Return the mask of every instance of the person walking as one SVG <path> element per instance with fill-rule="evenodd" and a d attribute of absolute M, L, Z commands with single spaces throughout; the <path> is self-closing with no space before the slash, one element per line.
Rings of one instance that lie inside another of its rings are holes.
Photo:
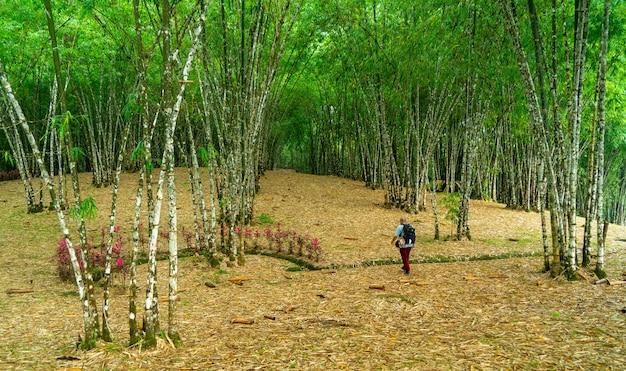
<path fill-rule="evenodd" d="M 408 275 L 411 273 L 409 261 L 411 250 L 414 245 L 415 239 L 415 230 L 412 225 L 407 223 L 405 218 L 400 218 L 400 223 L 397 227 L 395 231 L 394 235 L 390 243 L 399 249 L 403 264 L 402 270 Z"/>

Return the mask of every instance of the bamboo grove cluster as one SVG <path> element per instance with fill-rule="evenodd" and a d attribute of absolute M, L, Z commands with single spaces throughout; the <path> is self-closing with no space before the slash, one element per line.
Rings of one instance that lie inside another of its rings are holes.
<path fill-rule="evenodd" d="M 286 106 L 289 115 L 284 127 L 296 125 L 309 136 L 287 142 L 278 163 L 319 174 L 332 174 L 364 180 L 371 187 L 385 189 L 387 204 L 413 213 L 426 208 L 428 188 L 455 193 L 460 197 L 455 238 L 471 238 L 469 198 L 496 200 L 512 208 L 541 211 L 546 269 L 575 279 L 578 264 L 590 265 L 592 233 L 598 244 L 596 273 L 603 276 L 605 221 L 622 223 L 624 180 L 624 113 L 619 102 L 623 94 L 623 52 L 609 49 L 623 34 L 622 2 L 586 1 L 504 1 L 492 2 L 468 1 L 454 2 L 373 1 L 367 7 L 356 1 L 320 5 L 324 37 L 316 41 L 314 59 L 307 71 L 320 100 L 293 98 L 303 102 L 298 110 Z M 581 233 L 576 216 L 585 217 L 582 257 L 576 255 Z"/>
<path fill-rule="evenodd" d="M 9 77 L 23 66 L 2 60 L 2 123 L 13 161 L 18 168 L 24 185 L 29 213 L 43 210 L 43 194 L 34 192 L 36 179 L 40 178 L 49 191 L 50 207 L 56 211 L 75 277 L 83 310 L 84 334 L 81 346 L 87 349 L 94 347 L 98 338 L 113 341 L 109 323 L 111 252 L 118 204 L 117 197 L 121 171 L 132 171 L 137 174 L 136 195 L 131 262 L 129 270 L 129 321 L 130 343 L 153 347 L 161 331 L 157 285 L 156 258 L 159 230 L 167 228 L 169 256 L 167 337 L 175 342 L 180 341 L 176 318 L 178 255 L 175 166 L 188 165 L 195 221 L 203 231 L 198 247 L 207 254 L 212 264 L 218 264 L 223 254 L 230 260 L 243 263 L 243 244 L 237 242 L 235 228 L 250 221 L 268 134 L 266 111 L 287 38 L 293 26 L 301 3 L 289 1 L 263 2 L 190 1 L 132 2 L 132 8 L 111 9 L 97 2 L 53 4 L 46 0 L 44 10 L 32 3 L 30 11 L 38 11 L 48 30 L 40 51 L 49 50 L 53 72 L 50 76 L 33 66 L 27 66 L 28 83 L 10 82 Z M 86 210 L 94 209 L 81 196 L 78 172 L 91 171 L 93 185 L 113 187 L 103 301 L 100 320 L 96 303 L 94 280 L 87 256 Z M 145 301 L 138 298 L 137 260 L 142 213 L 146 208 L 149 239 Z M 101 48 L 88 53 L 103 54 L 93 59 L 77 54 L 83 41 Z M 70 210 L 77 221 L 78 242 L 74 242 L 65 210 Z M 73 202 L 65 199 L 64 179 L 67 173 L 72 180 Z M 161 226 L 161 210 L 167 205 L 167 226 Z M 25 93 L 32 87 L 40 96 L 16 95 L 15 90 Z M 37 110 L 46 98 L 50 106 L 44 113 Z M 88 12 L 78 20 L 73 15 L 75 10 Z M 203 188 L 203 180 L 208 182 L 208 194 Z M 86 20 L 92 21 L 90 28 L 81 23 Z"/>
<path fill-rule="evenodd" d="M 180 341 L 176 319 L 178 256 L 175 167 L 187 166 L 198 243 L 214 265 L 224 256 L 232 263 L 244 264 L 243 244 L 236 241 L 237 229 L 251 222 L 259 178 L 264 170 L 282 166 L 316 174 L 331 174 L 363 180 L 369 188 L 384 188 L 387 205 L 415 213 L 424 211 L 429 200 L 437 217 L 436 191 L 446 191 L 458 205 L 455 238 L 470 238 L 470 198 L 481 198 L 506 203 L 509 207 L 541 211 L 545 269 L 575 279 L 578 264 L 591 265 L 592 224 L 596 226 L 596 274 L 603 276 L 605 221 L 626 223 L 626 152 L 624 116 L 619 103 L 623 93 L 623 35 L 625 3 L 612 1 L 350 0 L 172 0 L 142 1 L 7 0 L 0 3 L 0 79 L 3 87 L 0 96 L 0 149 L 4 155 L 3 170 L 19 169 L 28 212 L 38 212 L 47 207 L 55 211 L 71 261 L 83 311 L 85 348 L 92 348 L 98 338 L 112 341 L 109 322 L 111 260 L 121 171 L 136 173 L 129 307 L 130 344 L 154 345 L 161 330 L 157 287 L 156 250 L 160 230 L 169 230 L 169 256 L 167 337 Z M 99 314 L 90 268 L 80 269 L 88 239 L 85 223 L 91 201 L 81 197 L 78 173 L 90 171 L 93 185 L 112 188 L 103 303 Z M 149 242 L 145 299 L 139 300 L 136 261 L 142 223 L 148 226 Z M 577 216 L 585 216 L 582 261 L 577 255 Z M 66 178 L 71 179 L 72 200 L 67 199 Z M 165 201 L 167 205 L 167 226 L 160 221 Z M 49 193 L 50 205 L 44 205 L 43 189 Z M 66 216 L 72 215 L 77 223 L 72 229 Z"/>

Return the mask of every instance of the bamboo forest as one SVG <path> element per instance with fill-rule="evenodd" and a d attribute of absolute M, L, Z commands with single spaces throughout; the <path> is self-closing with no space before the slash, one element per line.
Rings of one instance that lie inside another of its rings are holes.
<path fill-rule="evenodd" d="M 626 368 L 626 108 L 626 1 L 613 0 L 0 0 L 0 259 L 7 270 L 0 277 L 6 296 L 0 300 L 0 363 L 11 369 L 405 369 L 583 369 L 614 370 Z M 393 247 L 409 224 L 417 230 L 409 242 Z"/>

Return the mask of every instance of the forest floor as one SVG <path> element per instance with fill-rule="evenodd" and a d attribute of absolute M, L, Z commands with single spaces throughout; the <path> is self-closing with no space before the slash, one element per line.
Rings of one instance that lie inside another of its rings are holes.
<path fill-rule="evenodd" d="M 0 370 L 127 370 L 131 369 L 172 370 L 330 370 L 339 369 L 362 370 L 386 369 L 397 370 L 626 370 L 626 285 L 598 284 L 591 270 L 580 270 L 586 279 L 571 282 L 543 273 L 540 216 L 536 213 L 511 210 L 498 203 L 479 201 L 471 202 L 471 241 L 435 241 L 432 209 L 412 216 L 383 206 L 383 192 L 367 189 L 363 183 L 331 176 L 314 176 L 279 170 L 267 172 L 261 179 L 253 228 L 266 228 L 261 222 L 280 222 L 283 228 L 319 238 L 324 253 L 317 265 L 327 269 L 292 271 L 295 263 L 262 255 L 247 255 L 244 266 L 210 268 L 201 257 L 181 258 L 179 274 L 178 328 L 184 344 L 175 348 L 165 339 L 160 339 L 156 349 L 128 348 L 128 299 L 122 276 L 116 274 L 110 316 L 114 343 L 100 342 L 97 348 L 86 352 L 75 349 L 76 339 L 82 331 L 82 316 L 75 285 L 62 282 L 57 275 L 53 256 L 60 233 L 54 212 L 26 215 L 20 181 L 0 182 Z M 626 227 L 611 225 L 608 232 L 606 255 L 609 283 L 626 279 Z M 399 254 L 389 243 L 400 216 L 406 216 L 417 229 L 417 244 L 412 253 L 412 275 L 406 276 L 400 271 Z M 131 230 L 137 174 L 123 174 L 118 222 L 123 231 Z M 84 187 L 84 196 L 93 196 L 99 207 L 99 217 L 88 225 L 92 240 L 99 241 L 101 228 L 107 227 L 111 188 Z M 179 226 L 192 226 L 187 180 L 184 169 L 178 169 Z M 159 293 L 167 296 L 167 262 L 159 262 Z M 167 302 L 160 304 L 162 328 L 167 329 Z M 145 291 L 145 265 L 139 267 L 139 283 Z M 450 224 L 441 219 L 442 238 L 450 234 Z M 19 294 L 6 293 L 12 288 L 33 291 Z M 533 257 L 501 257 L 526 255 L 536 253 Z M 431 263 L 437 259 L 457 262 Z M 84 173 L 84 184 L 89 184 L 90 178 Z M 501 259 L 480 260 L 490 256 Z"/>

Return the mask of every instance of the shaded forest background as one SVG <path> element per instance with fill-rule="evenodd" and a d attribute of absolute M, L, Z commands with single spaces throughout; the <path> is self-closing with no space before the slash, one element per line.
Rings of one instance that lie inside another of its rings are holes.
<path fill-rule="evenodd" d="M 205 64 L 219 86 L 216 92 L 234 96 L 206 104 L 206 90 L 201 72 L 192 72 L 181 112 L 182 128 L 176 132 L 175 164 L 179 166 L 189 162 L 186 125 L 190 125 L 198 148 L 214 148 L 221 157 L 228 134 L 219 125 L 220 119 L 247 120 L 233 112 L 251 100 L 236 93 L 239 89 L 264 82 L 262 73 L 276 74 L 270 93 L 263 97 L 263 124 L 258 133 L 259 152 L 248 165 L 257 172 L 281 166 L 315 174 L 330 174 L 365 180 L 371 187 L 385 187 L 389 182 L 411 187 L 442 179 L 455 192 L 467 167 L 473 168 L 471 197 L 502 201 L 513 207 L 538 210 L 537 149 L 538 134 L 531 126 L 517 64 L 497 2 L 467 1 L 341 1 L 301 2 L 249 1 L 211 1 L 198 65 Z M 77 164 L 80 171 L 93 171 L 95 183 L 108 184 L 121 144 L 125 118 L 145 103 L 143 114 L 157 110 L 163 90 L 162 9 L 159 2 L 141 3 L 143 50 L 138 50 L 132 2 L 89 1 L 52 1 L 62 82 L 64 108 L 74 116 L 75 146 L 84 152 Z M 51 106 L 55 70 L 44 5 L 38 1 L 5 1 L 0 8 L 2 64 L 49 163 L 55 156 L 52 122 L 59 109 Z M 612 1 L 607 66 L 605 164 L 604 168 L 605 210 L 607 220 L 623 225 L 626 221 L 625 207 L 623 77 L 623 1 Z M 580 174 L 587 174 L 595 121 L 595 100 L 602 30 L 603 2 L 590 1 L 579 151 Z M 576 1 L 559 5 L 557 12 L 559 47 L 554 56 L 559 69 L 557 99 L 568 100 L 573 50 Z M 551 1 L 517 3 L 522 41 L 532 57 L 533 37 L 527 3 L 534 3 L 544 40 L 551 36 Z M 189 42 L 185 34 L 197 10 L 193 1 L 172 1 L 172 46 L 182 54 Z M 3 98 L 0 148 L 6 155 L 0 163 L 1 170 L 15 169 L 10 123 L 8 102 Z M 287 3 L 296 16 L 278 56 L 272 53 L 272 38 L 285 37 L 274 23 Z M 157 117 L 152 149 L 157 167 L 165 146 L 163 117 Z M 124 167 L 127 171 L 137 167 L 129 154 L 142 140 L 141 125 L 135 125 L 130 132 Z M 588 177 L 580 176 L 578 212 L 584 214 Z M 169 90 L 176 91 L 183 57 L 175 57 Z M 138 73 L 145 72 L 148 102 L 138 102 Z M 209 113 L 214 104 L 227 103 L 231 114 Z M 400 197 L 391 189 L 392 201 L 401 203 Z M 27 156 L 32 168 L 36 168 L 33 157 Z M 541 66 L 531 59 L 530 68 Z"/>
<path fill-rule="evenodd" d="M 472 240 L 470 199 L 497 201 L 510 208 L 539 211 L 544 267 L 554 278 L 565 273 L 569 279 L 579 279 L 577 268 L 593 266 L 599 279 L 606 276 L 604 246 L 608 223 L 626 224 L 626 127 L 624 123 L 624 32 L 626 11 L 624 1 L 479 1 L 290 0 L 26 1 L 0 3 L 0 123 L 3 178 L 19 177 L 24 189 L 24 207 L 30 213 L 55 210 L 83 307 L 86 348 L 93 347 L 95 338 L 110 339 L 108 320 L 109 289 L 104 287 L 101 332 L 93 287 L 95 270 L 88 261 L 89 237 L 86 221 L 108 208 L 81 194 L 80 173 L 91 172 L 91 185 L 112 189 L 104 279 L 110 283 L 118 207 L 131 207 L 133 214 L 133 251 L 130 257 L 130 343 L 156 344 L 159 325 L 156 261 L 159 236 L 167 231 L 169 262 L 168 337 L 178 340 L 175 312 L 178 246 L 177 197 L 185 189 L 175 182 L 174 167 L 187 168 L 193 211 L 195 244 L 212 266 L 245 264 L 243 230 L 252 223 L 260 178 L 265 171 L 282 167 L 313 174 L 339 176 L 363 181 L 369 188 L 383 190 L 383 205 L 411 214 L 432 210 L 437 240 L 439 220 L 450 219 L 455 226 L 449 238 Z M 136 266 L 141 238 L 148 240 L 146 303 L 142 329 L 138 328 Z M 119 178 L 123 172 L 136 175 L 135 204 L 117 204 Z M 434 191 L 444 191 L 448 196 L 440 206 Z M 310 258 L 316 256 L 319 246 L 312 239 Z"/>

